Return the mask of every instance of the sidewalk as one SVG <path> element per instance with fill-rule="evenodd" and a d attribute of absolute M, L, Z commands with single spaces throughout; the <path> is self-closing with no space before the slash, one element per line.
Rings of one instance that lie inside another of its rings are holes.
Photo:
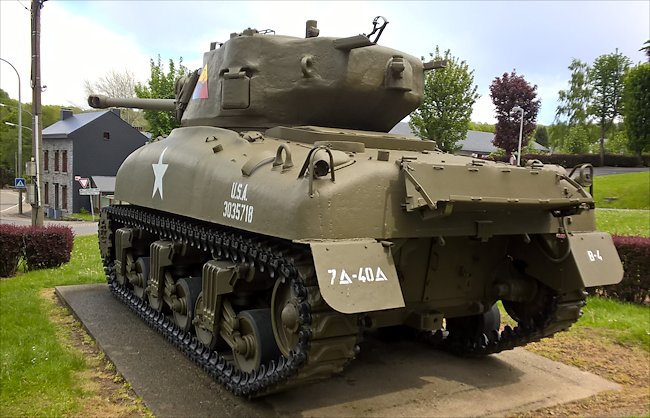
<path fill-rule="evenodd" d="M 77 221 L 69 221 L 51 220 L 45 217 L 44 224 L 45 226 L 54 225 L 67 226 L 71 228 L 76 236 L 97 234 L 97 222 Z M 12 224 L 22 226 L 31 226 L 32 222 L 31 215 L 31 207 L 28 205 L 23 207 L 23 214 L 18 214 L 16 208 L 16 212 L 6 212 L 0 213 L 0 224 Z M 99 219 L 97 215 L 95 219 Z"/>

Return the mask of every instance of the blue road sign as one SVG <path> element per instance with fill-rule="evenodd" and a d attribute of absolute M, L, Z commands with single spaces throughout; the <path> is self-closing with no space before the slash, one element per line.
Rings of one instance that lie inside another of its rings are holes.
<path fill-rule="evenodd" d="M 14 187 L 23 189 L 26 188 L 26 179 L 24 178 L 15 178 L 15 180 Z"/>

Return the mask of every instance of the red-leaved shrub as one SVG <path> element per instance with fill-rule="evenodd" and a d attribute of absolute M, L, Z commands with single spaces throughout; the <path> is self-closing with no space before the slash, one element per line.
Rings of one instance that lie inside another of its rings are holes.
<path fill-rule="evenodd" d="M 27 269 L 31 270 L 56 267 L 70 260 L 74 235 L 70 227 L 62 226 L 49 226 L 47 227 L 28 227 L 24 233 L 24 255 Z"/>
<path fill-rule="evenodd" d="M 0 277 L 10 277 L 15 275 L 20 258 L 25 259 L 25 265 L 28 270 L 57 267 L 70 260 L 74 236 L 71 228 L 64 226 L 31 227 L 1 224 L 0 229 Z"/>
<path fill-rule="evenodd" d="M 641 304 L 650 302 L 650 238 L 641 237 L 613 236 L 614 243 L 621 259 L 625 271 L 623 279 L 619 284 L 599 287 L 595 289 L 596 294 L 617 299 L 624 301 L 637 303 Z"/>
<path fill-rule="evenodd" d="M 23 229 L 14 225 L 10 225 L 0 224 L 0 277 L 10 277 L 15 276 L 20 257 L 23 253 L 23 238 L 22 233 Z"/>

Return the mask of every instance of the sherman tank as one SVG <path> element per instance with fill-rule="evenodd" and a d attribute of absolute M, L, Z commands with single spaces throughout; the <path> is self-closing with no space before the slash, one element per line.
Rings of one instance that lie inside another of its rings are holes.
<path fill-rule="evenodd" d="M 485 356 L 545 338 L 570 327 L 580 316 L 586 297 L 585 288 L 620 282 L 623 271 L 610 235 L 595 231 L 594 201 L 590 193 L 592 168 L 585 165 L 568 174 L 564 168 L 532 161 L 521 167 L 440 152 L 435 142 L 386 133 L 422 103 L 424 74 L 445 66 L 376 44 L 387 22 L 379 16 L 369 34 L 343 38 L 321 37 L 315 21 L 307 21 L 305 38 L 283 36 L 248 28 L 222 44 L 213 43 L 203 59 L 203 67 L 177 81 L 175 99 L 115 99 L 99 96 L 88 97 L 92 107 L 120 106 L 175 111 L 181 125 L 165 138 L 145 145 L 126 158 L 116 177 L 115 203 L 101 211 L 99 245 L 110 289 L 137 314 L 235 395 L 256 397 L 328 377 L 341 371 L 357 355 L 366 330 L 399 327 L 411 329 L 425 340 L 463 356 Z M 518 325 L 502 327 L 498 301 Z"/>

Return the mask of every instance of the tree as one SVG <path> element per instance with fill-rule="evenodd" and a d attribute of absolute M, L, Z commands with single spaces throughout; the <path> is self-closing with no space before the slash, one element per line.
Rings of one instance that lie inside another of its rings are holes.
<path fill-rule="evenodd" d="M 623 104 L 624 106 L 624 123 L 628 138 L 628 148 L 639 155 L 645 150 L 650 150 L 650 63 L 642 63 L 629 70 L 624 79 Z"/>
<path fill-rule="evenodd" d="M 650 40 L 647 40 L 644 44 L 644 46 L 638 51 L 644 51 L 647 57 L 649 63 L 650 61 Z"/>
<path fill-rule="evenodd" d="M 22 140 L 22 162 L 17 162 L 18 134 L 18 129 L 16 126 L 4 124 L 8 122 L 16 125 L 18 121 L 18 101 L 10 98 L 6 92 L 0 89 L 0 130 L 0 171 L 12 174 L 10 179 L 12 183 L 17 169 L 16 164 L 20 164 L 24 168 L 25 162 L 29 161 L 32 154 L 32 132 L 25 128 L 31 128 L 32 122 L 28 112 L 31 111 L 31 103 L 22 103 L 22 109 L 23 113 L 22 122 L 23 127 Z M 43 128 L 47 127 L 60 120 L 60 113 L 62 106 L 56 105 L 44 105 L 42 108 L 42 114 Z M 80 113 L 81 109 L 73 107 L 73 112 Z M 0 186 L 8 179 L 2 178 L 0 181 Z"/>
<path fill-rule="evenodd" d="M 136 97 L 135 90 L 136 83 L 135 76 L 128 69 L 121 73 L 111 69 L 105 76 L 101 77 L 95 81 L 84 80 L 84 86 L 87 95 L 96 94 L 102 94 L 109 97 L 122 98 L 132 98 Z M 142 125 L 142 113 L 133 109 L 122 109 L 121 114 L 122 118 L 129 124 L 138 126 Z"/>
<path fill-rule="evenodd" d="M 563 152 L 573 154 L 579 154 L 588 152 L 590 143 L 589 138 L 589 134 L 587 128 L 583 125 L 577 125 L 569 128 L 568 132 L 565 137 L 563 146 L 560 150 Z"/>
<path fill-rule="evenodd" d="M 182 56 L 179 60 L 178 68 L 171 58 L 166 73 L 159 54 L 156 62 L 152 59 L 150 60 L 151 70 L 151 75 L 146 84 L 137 83 L 135 87 L 135 91 L 138 98 L 152 98 L 175 99 L 175 83 L 178 78 L 185 75 L 188 71 L 186 67 L 182 65 Z M 179 126 L 175 116 L 174 112 L 153 111 L 144 110 L 145 119 L 150 123 L 150 130 L 153 139 L 159 136 L 165 136 L 169 134 L 171 130 Z"/>
<path fill-rule="evenodd" d="M 588 114 L 588 106 L 591 93 L 591 89 L 589 83 L 589 67 L 586 63 L 574 58 L 568 67 L 571 71 L 571 78 L 569 82 L 569 89 L 559 91 L 559 103 L 556 110 L 556 121 L 560 121 L 563 116 L 567 118 L 566 123 L 569 127 L 587 124 Z"/>
<path fill-rule="evenodd" d="M 623 77 L 630 65 L 630 59 L 617 52 L 615 53 L 602 55 L 596 58 L 589 73 L 589 81 L 592 87 L 592 93 L 590 103 L 588 109 L 588 113 L 594 116 L 600 128 L 600 162 L 604 165 L 604 157 L 605 149 L 604 145 L 606 133 L 611 127 L 615 119 L 621 115 L 621 103 L 623 88 Z"/>
<path fill-rule="evenodd" d="M 496 128 L 494 124 L 470 121 L 469 124 L 469 130 L 484 132 L 494 133 Z"/>
<path fill-rule="evenodd" d="M 549 138 L 547 130 L 545 126 L 538 126 L 536 130 L 535 131 L 534 138 L 535 136 L 535 142 L 536 142 L 540 145 L 547 147 L 549 146 Z"/>
<path fill-rule="evenodd" d="M 537 97 L 537 85 L 532 86 L 520 75 L 514 70 L 510 74 L 504 73 L 502 77 L 495 78 L 490 86 L 490 95 L 496 108 L 497 123 L 495 132 L 494 145 L 505 150 L 508 155 L 518 148 L 521 112 L 511 116 L 512 107 L 520 106 L 524 111 L 522 147 L 526 145 L 529 137 L 536 128 L 536 118 L 541 104 Z"/>
<path fill-rule="evenodd" d="M 474 103 L 480 97 L 477 93 L 477 86 L 473 84 L 473 70 L 470 71 L 465 61 L 461 61 L 452 55 L 449 50 L 445 51 L 444 56 L 440 55 L 438 46 L 436 46 L 435 53 L 429 55 L 436 60 L 446 60 L 447 64 L 445 68 L 427 72 L 425 76 L 424 95 L 424 100 L 421 106 L 411 114 L 409 125 L 414 133 L 422 139 L 432 139 L 436 140 L 438 147 L 446 152 L 454 152 L 460 149 L 459 141 L 465 139 Z"/>

